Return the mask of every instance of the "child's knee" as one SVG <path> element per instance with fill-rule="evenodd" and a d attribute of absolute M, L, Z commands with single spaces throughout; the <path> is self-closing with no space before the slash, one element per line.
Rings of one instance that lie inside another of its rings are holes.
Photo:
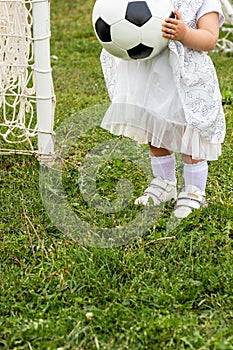
<path fill-rule="evenodd" d="M 189 164 L 194 164 L 204 161 L 203 159 L 193 159 L 192 156 L 184 154 L 181 154 L 182 159 L 184 163 Z"/>

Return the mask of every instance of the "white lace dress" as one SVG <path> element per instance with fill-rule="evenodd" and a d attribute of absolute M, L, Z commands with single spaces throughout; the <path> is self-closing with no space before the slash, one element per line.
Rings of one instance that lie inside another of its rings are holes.
<path fill-rule="evenodd" d="M 221 147 L 225 134 L 225 121 L 218 81 L 213 63 L 207 53 L 193 50 L 183 46 L 180 42 L 171 40 L 167 49 L 153 59 L 144 61 L 125 61 L 114 57 L 103 50 L 101 54 L 101 63 L 110 98 L 112 102 L 103 119 L 101 126 L 114 134 L 127 136 L 141 143 L 151 142 L 153 146 L 166 148 L 172 151 L 191 155 L 195 159 L 216 160 L 221 153 Z M 209 12 L 215 11 L 219 13 L 219 21 L 220 27 L 224 20 L 219 0 L 174 0 L 173 5 L 181 14 L 186 25 L 192 28 L 196 28 L 197 22 L 200 17 Z"/>

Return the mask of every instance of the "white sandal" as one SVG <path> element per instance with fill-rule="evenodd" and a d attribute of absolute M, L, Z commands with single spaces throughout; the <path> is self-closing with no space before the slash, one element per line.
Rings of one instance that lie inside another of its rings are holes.
<path fill-rule="evenodd" d="M 155 177 L 152 181 L 149 186 L 144 192 L 142 196 L 141 196 L 135 200 L 135 204 L 137 205 L 141 204 L 145 206 L 150 204 L 150 199 L 154 200 L 153 201 L 153 206 L 158 206 L 162 203 L 171 201 L 172 199 L 176 200 L 177 198 L 176 182 L 171 182 L 173 181 L 166 180 L 160 177 Z"/>
<path fill-rule="evenodd" d="M 186 217 L 191 213 L 193 209 L 198 209 L 201 207 L 205 205 L 205 192 L 200 190 L 197 186 L 189 185 L 186 190 L 186 191 L 181 192 L 178 196 L 178 198 L 175 210 L 174 209 L 174 214 L 176 218 L 182 219 Z"/>

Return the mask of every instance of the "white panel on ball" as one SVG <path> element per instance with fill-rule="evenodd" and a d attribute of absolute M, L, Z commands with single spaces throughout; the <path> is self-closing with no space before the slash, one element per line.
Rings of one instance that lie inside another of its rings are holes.
<path fill-rule="evenodd" d="M 125 14 L 128 2 L 129 1 L 123 0 L 112 0 L 114 1 L 106 0 L 97 0 L 93 9 L 93 15 L 92 13 L 93 22 L 95 23 L 97 19 L 101 16 L 102 19 L 110 25 L 111 25 L 125 18 Z"/>
<path fill-rule="evenodd" d="M 168 39 L 167 39 L 163 37 L 161 39 L 161 32 L 162 20 L 152 17 L 141 29 L 140 34 L 141 32 L 141 39 L 143 44 L 154 47 L 154 49 L 158 51 L 166 47 L 168 43 Z M 152 52 L 155 53 L 155 52 L 156 51 Z"/>
<path fill-rule="evenodd" d="M 113 42 L 121 48 L 125 49 L 126 50 L 130 49 L 140 43 L 140 28 L 125 20 L 122 21 L 111 26 L 111 30 L 112 38 Z"/>
<path fill-rule="evenodd" d="M 169 17 L 172 12 L 174 9 L 174 7 L 170 1 L 159 0 L 153 1 L 155 0 L 147 0 L 147 2 L 152 12 L 154 17 L 157 17 L 163 20 L 168 17 Z"/>
<path fill-rule="evenodd" d="M 103 43 L 103 47 L 112 55 L 122 59 L 129 60 L 130 58 L 127 53 L 128 52 L 122 49 L 118 46 L 112 43 Z"/>

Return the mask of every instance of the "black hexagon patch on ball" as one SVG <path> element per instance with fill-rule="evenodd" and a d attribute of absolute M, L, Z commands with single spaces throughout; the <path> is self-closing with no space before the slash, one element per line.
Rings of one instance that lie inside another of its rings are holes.
<path fill-rule="evenodd" d="M 98 19 L 95 24 L 95 28 L 97 33 L 99 37 L 102 42 L 111 42 L 111 34 L 110 25 L 107 24 L 102 18 L 98 18 Z"/>
<path fill-rule="evenodd" d="M 133 2 L 129 2 L 127 7 L 125 19 L 139 27 L 143 26 L 152 16 L 152 15 L 148 6 L 146 2 L 144 1 L 131 1 Z"/>
<path fill-rule="evenodd" d="M 135 47 L 131 49 L 127 50 L 129 57 L 133 59 L 143 59 L 149 57 L 153 50 L 153 48 L 147 46 L 142 44 L 140 44 Z"/>

